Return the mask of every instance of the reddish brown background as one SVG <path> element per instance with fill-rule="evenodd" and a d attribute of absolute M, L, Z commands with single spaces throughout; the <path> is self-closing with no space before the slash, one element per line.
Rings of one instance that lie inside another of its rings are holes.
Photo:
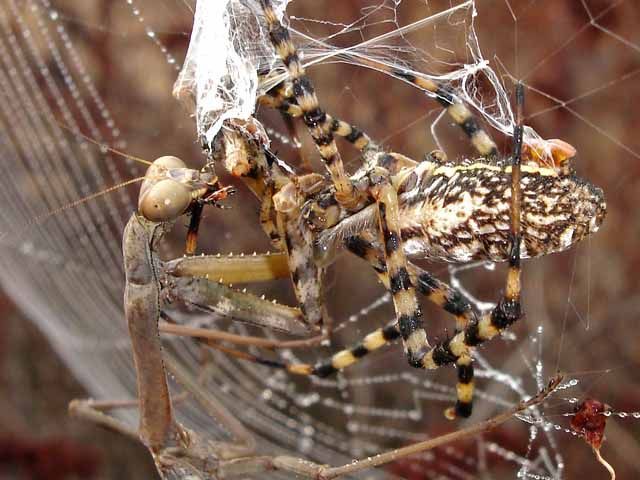
<path fill-rule="evenodd" d="M 483 50 L 493 64 L 493 51 L 514 75 L 523 76 L 527 84 L 565 101 L 595 88 L 601 89 L 569 106 L 629 148 L 631 154 L 561 107 L 529 121 L 543 137 L 563 138 L 577 147 L 580 153 L 577 166 L 581 174 L 604 188 L 608 202 L 608 216 L 601 232 L 573 252 L 525 264 L 526 321 L 514 329 L 523 338 L 528 323 L 545 325 L 545 358 L 551 371 L 555 365 L 582 378 L 587 392 L 621 411 L 640 411 L 638 310 L 640 306 L 638 285 L 640 217 L 637 213 L 640 145 L 638 105 L 640 85 L 634 75 L 640 67 L 640 9 L 634 1 L 620 2 L 598 21 L 601 28 L 589 27 L 585 10 L 579 1 L 511 2 L 518 17 L 518 50 L 514 55 L 514 21 L 504 2 L 479 0 L 477 28 Z M 64 455 L 77 478 L 150 478 L 151 472 L 146 452 L 122 438 L 66 418 L 66 402 L 85 393 L 58 361 L 38 331 L 5 299 L 0 318 L 0 478 L 74 478 L 52 470 L 30 476 L 27 470 L 13 470 L 22 458 L 36 458 L 45 466 L 50 455 Z M 56 2 L 59 9 L 82 21 L 68 25 L 93 69 L 93 76 L 127 138 L 129 151 L 148 159 L 168 152 L 198 159 L 198 149 L 193 140 L 191 123 L 169 95 L 175 74 L 139 28 L 129 10 L 114 2 Z M 428 120 L 403 128 L 436 107 L 414 90 L 380 75 L 347 66 L 324 66 L 310 70 L 323 103 L 332 112 L 366 129 L 374 138 L 385 139 L 389 147 L 415 157 L 434 148 L 433 140 L 424 133 Z M 640 470 L 640 424 L 637 420 L 610 420 L 604 454 L 618 470 L 619 478 L 634 478 Z M 255 223 L 255 203 L 238 201 L 235 207 L 239 221 L 212 219 L 205 228 L 243 233 L 204 247 L 221 250 L 267 247 Z M 363 304 L 378 288 L 361 264 L 347 259 L 332 279 L 333 305 Z M 190 19 L 182 7 L 175 18 L 167 14 L 172 4 L 165 2 L 156 10 L 139 2 L 163 42 L 178 55 L 186 49 Z M 569 436 L 561 438 L 567 478 L 607 478 L 582 442 Z M 502 277 L 479 278 L 476 272 L 463 277 L 473 291 L 485 299 L 495 298 Z M 299 0 L 291 7 L 298 16 L 322 18 L 328 3 Z M 333 17 L 353 18 L 362 6 L 357 1 L 330 2 Z M 489 353 L 494 364 L 519 361 L 512 344 L 501 344 Z M 531 115 L 555 104 L 529 90 L 526 111 Z M 586 2 L 596 15 L 615 2 Z M 446 134 L 447 145 L 463 140 L 456 131 Z M 587 330 L 572 309 L 572 303 L 583 318 L 588 313 L 590 326 Z M 109 27 L 107 32 L 88 27 L 97 24 Z M 544 58 L 545 62 L 529 76 L 528 72 Z M 436 273 L 446 275 L 444 268 L 435 266 Z M 508 446 L 521 452 L 521 443 Z M 355 153 L 344 156 L 354 161 Z M 431 2 L 434 12 L 440 4 Z"/>

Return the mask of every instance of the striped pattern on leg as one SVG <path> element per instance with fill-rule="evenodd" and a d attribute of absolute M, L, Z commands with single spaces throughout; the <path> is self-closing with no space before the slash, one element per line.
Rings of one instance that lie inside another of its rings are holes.
<path fill-rule="evenodd" d="M 456 390 L 457 398 L 455 407 L 447 409 L 445 413 L 448 418 L 471 416 L 474 387 L 472 357 L 473 348 L 493 338 L 520 318 L 519 312 L 502 309 L 499 304 L 494 310 L 480 319 L 471 321 L 463 331 L 459 332 L 449 339 L 439 342 L 424 355 L 419 363 L 412 363 L 412 366 L 428 370 L 434 370 L 442 366 L 456 363 L 458 379 Z M 370 353 L 402 337 L 399 324 L 395 322 L 385 327 L 375 330 L 364 337 L 362 341 L 351 347 L 341 350 L 325 360 L 320 360 L 314 365 L 303 363 L 291 364 L 262 359 L 246 353 L 235 355 L 241 358 L 272 367 L 284 369 L 293 374 L 324 378 L 336 373 L 356 363 Z"/>
<path fill-rule="evenodd" d="M 460 99 L 456 98 L 451 89 L 444 85 L 429 79 L 419 77 L 413 74 L 400 70 L 392 70 L 387 68 L 387 72 L 417 86 L 419 88 L 431 92 L 436 95 L 436 99 L 446 110 L 448 114 L 452 119 L 464 132 L 469 138 L 473 146 L 478 153 L 484 157 L 490 157 L 497 156 L 498 152 L 496 144 L 488 133 L 482 127 L 478 121 L 469 109 Z"/>
<path fill-rule="evenodd" d="M 303 363 L 288 363 L 264 358 L 247 352 L 224 346 L 219 341 L 205 341 L 206 345 L 238 358 L 273 368 L 283 369 L 292 374 L 307 376 L 315 376 L 319 378 L 324 378 L 334 374 L 354 364 L 366 355 L 401 337 L 395 322 L 387 327 L 378 329 L 365 336 L 361 342 L 348 349 L 341 350 L 327 359 L 320 361 L 314 365 Z"/>
<path fill-rule="evenodd" d="M 511 198 L 511 236 L 512 244 L 509 259 L 509 265 L 504 296 L 490 314 L 484 316 L 478 323 L 472 322 L 461 332 L 455 335 L 452 339 L 437 346 L 424 357 L 423 366 L 429 370 L 454 361 L 460 366 L 464 366 L 464 371 L 459 368 L 458 399 L 455 410 L 458 415 L 470 415 L 471 411 L 473 387 L 473 370 L 465 366 L 471 358 L 471 351 L 474 346 L 492 338 L 522 317 L 520 298 L 521 292 L 521 270 L 520 253 L 521 231 L 521 192 L 520 179 L 521 153 L 523 138 L 522 114 L 524 95 L 522 85 L 518 84 L 516 88 L 517 114 L 516 114 L 517 124 L 514 129 L 513 140 Z"/>
<path fill-rule="evenodd" d="M 458 291 L 412 263 L 408 262 L 408 269 L 411 279 L 418 293 L 422 294 L 428 300 L 454 316 L 456 320 L 456 333 L 462 330 L 472 321 L 477 321 L 476 314 L 468 300 Z M 390 285 L 384 258 L 379 245 L 367 231 L 359 235 L 348 237 L 345 241 L 345 246 L 350 252 L 367 261 L 375 271 L 382 284 L 388 289 Z"/>
<path fill-rule="evenodd" d="M 389 279 L 389 290 L 392 294 L 396 317 L 408 360 L 411 365 L 419 364 L 429 346 L 425 330 L 422 325 L 422 313 L 416 297 L 416 292 L 410 277 L 400 235 L 398 198 L 397 193 L 390 183 L 384 169 L 377 168 L 373 170 L 370 176 L 372 185 L 371 192 L 377 202 L 379 229 L 382 237 L 386 268 Z"/>
<path fill-rule="evenodd" d="M 291 87 L 281 83 L 259 98 L 258 100 L 261 105 L 280 110 L 284 114 L 294 118 L 298 118 L 303 116 L 303 112 L 300 106 L 297 104 Z M 350 143 L 357 149 L 362 152 L 369 149 L 377 149 L 371 138 L 360 129 L 342 120 L 333 117 L 327 113 L 326 118 L 330 125 L 330 131 L 332 135 L 336 135 L 342 137 Z"/>
<path fill-rule="evenodd" d="M 411 276 L 416 278 L 415 282 L 417 291 L 423 295 L 431 302 L 435 304 L 454 316 L 456 320 L 456 333 L 463 330 L 473 321 L 477 321 L 477 316 L 471 305 L 464 295 L 456 289 L 451 287 L 446 283 L 438 279 L 429 273 L 414 265 L 409 266 Z"/>
<path fill-rule="evenodd" d="M 336 373 L 356 363 L 368 354 L 394 341 L 400 337 L 400 332 L 394 322 L 386 327 L 378 329 L 366 335 L 362 341 L 351 347 L 340 351 L 336 353 L 326 360 L 320 361 L 314 365 L 304 364 L 295 364 L 286 366 L 288 371 L 295 374 L 311 375 L 324 378 Z"/>
<path fill-rule="evenodd" d="M 322 159 L 330 173 L 336 189 L 336 198 L 341 205 L 349 209 L 355 209 L 364 201 L 354 187 L 346 173 L 331 130 L 331 124 L 325 112 L 321 109 L 312 84 L 306 75 L 305 70 L 299 59 L 295 46 L 292 42 L 288 30 L 279 21 L 272 7 L 270 0 L 261 0 L 272 43 L 278 55 L 287 69 L 290 76 L 294 95 L 297 103 L 302 111 L 302 117 L 317 147 Z"/>

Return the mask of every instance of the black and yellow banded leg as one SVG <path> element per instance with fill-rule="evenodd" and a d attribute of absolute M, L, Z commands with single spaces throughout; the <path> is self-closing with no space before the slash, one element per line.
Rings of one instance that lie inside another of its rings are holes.
<path fill-rule="evenodd" d="M 477 316 L 468 299 L 460 292 L 414 264 L 407 262 L 409 274 L 417 292 L 436 305 L 454 316 L 456 320 L 456 333 L 462 330 L 472 321 L 477 321 Z M 345 246 L 350 252 L 367 261 L 375 271 L 383 285 L 388 289 L 390 285 L 382 252 L 378 242 L 373 239 L 370 233 L 364 232 L 360 235 L 348 237 L 345 241 Z"/>
<path fill-rule="evenodd" d="M 416 162 L 401 154 L 394 152 L 386 152 L 382 150 L 380 146 L 376 145 L 368 135 L 357 127 L 327 114 L 327 119 L 330 123 L 330 130 L 332 134 L 342 137 L 349 142 L 357 149 L 364 154 L 366 158 L 372 160 L 364 168 L 367 170 L 375 166 L 379 166 L 387 169 L 391 175 L 395 175 L 403 167 L 415 167 Z M 295 118 L 302 116 L 302 110 L 295 102 L 295 97 L 283 97 L 284 94 L 292 95 L 291 91 L 283 88 L 278 89 L 273 93 L 262 96 L 259 100 L 261 104 L 280 109 L 284 114 Z"/>
<path fill-rule="evenodd" d="M 417 298 L 415 288 L 408 272 L 406 259 L 402 244 L 399 221 L 399 210 L 397 193 L 389 181 L 388 172 L 382 168 L 375 168 L 370 173 L 369 177 L 371 186 L 370 191 L 376 202 L 378 212 L 378 225 L 384 253 L 386 270 L 389 278 L 389 290 L 392 295 L 398 327 L 401 334 L 408 361 L 412 366 L 418 363 L 429 347 L 426 334 L 422 324 L 422 313 Z"/>
<path fill-rule="evenodd" d="M 455 316 L 456 320 L 456 333 L 463 330 L 471 323 L 477 323 L 478 319 L 469 301 L 458 291 L 416 266 L 409 263 L 408 267 L 411 278 L 416 286 L 416 290 L 432 302 Z M 471 415 L 471 409 L 474 385 L 472 359 L 470 352 L 459 357 L 456 361 L 458 377 L 456 407 L 445 410 L 445 415 L 449 418 L 455 418 L 455 416 L 467 417 Z M 379 249 L 374 242 L 366 238 L 370 234 L 364 233 L 360 235 L 348 238 L 345 242 L 348 249 L 353 253 L 368 261 L 378 275 L 383 284 L 389 289 L 389 279 L 383 259 Z M 315 366 L 314 371 L 329 372 L 337 365 L 333 358 L 327 363 Z M 349 357 L 349 353 L 355 349 L 350 349 L 338 357 Z M 388 331 L 386 337 L 391 338 L 393 337 Z"/>
<path fill-rule="evenodd" d="M 303 116 L 303 112 L 300 106 L 296 102 L 290 82 L 283 82 L 259 98 L 258 101 L 261 105 L 280 110 L 285 117 L 295 118 L 299 118 Z M 361 152 L 373 149 L 378 149 L 369 136 L 357 127 L 326 113 L 327 119 L 330 124 L 330 132 L 334 135 L 340 136 L 350 143 Z"/>
<path fill-rule="evenodd" d="M 285 82 L 282 82 L 262 96 L 258 97 L 258 104 L 271 108 L 279 110 L 289 135 L 289 139 L 295 147 L 299 158 L 299 163 L 303 171 L 312 172 L 312 166 L 308 159 L 304 156 L 301 148 L 301 144 L 294 119 L 302 116 L 302 112 L 299 106 L 295 105 L 290 105 L 285 99 Z M 288 91 L 290 95 L 293 95 L 291 87 Z"/>
<path fill-rule="evenodd" d="M 355 188 L 345 170 L 342 159 L 337 149 L 327 114 L 321 109 L 313 87 L 298 56 L 295 46 L 292 42 L 287 28 L 280 23 L 274 11 L 270 0 L 260 0 L 269 30 L 270 39 L 278 55 L 283 62 L 289 74 L 296 102 L 302 111 L 302 118 L 314 141 L 322 159 L 330 174 L 336 190 L 336 198 L 341 205 L 349 209 L 356 209 L 364 200 L 360 194 Z"/>
<path fill-rule="evenodd" d="M 457 378 L 456 393 L 457 399 L 454 407 L 445 410 L 445 415 L 448 419 L 452 420 L 458 417 L 467 418 L 471 416 L 472 411 L 474 388 L 474 374 L 473 359 L 470 353 L 460 356 L 456 361 Z"/>
<path fill-rule="evenodd" d="M 483 157 L 495 157 L 498 153 L 497 146 L 492 138 L 482 127 L 477 119 L 469 109 L 460 99 L 456 98 L 451 89 L 444 85 L 429 79 L 423 78 L 401 70 L 390 70 L 389 73 L 417 86 L 419 88 L 435 94 L 437 100 L 446 110 L 449 116 L 463 131 L 468 137 L 475 150 Z"/>
<path fill-rule="evenodd" d="M 362 60 L 377 70 L 384 72 L 401 79 L 435 95 L 436 99 L 446 110 L 449 116 L 463 131 L 469 138 L 474 149 L 483 157 L 492 157 L 497 156 L 498 152 L 496 144 L 487 131 L 483 129 L 478 120 L 464 103 L 454 95 L 453 91 L 443 83 L 406 71 L 397 69 L 374 59 Z"/>
<path fill-rule="evenodd" d="M 236 335 L 215 331 L 208 331 L 189 336 L 201 339 L 209 346 L 238 358 L 274 368 L 279 368 L 296 375 L 313 376 L 320 378 L 325 378 L 337 373 L 356 363 L 368 354 L 400 338 L 400 331 L 394 322 L 386 327 L 378 329 L 368 334 L 358 343 L 350 348 L 341 350 L 328 358 L 319 360 L 316 364 L 298 363 L 290 363 L 269 359 L 222 345 L 221 341 L 240 345 L 247 345 L 267 349 L 290 348 L 300 348 L 305 340 L 298 340 L 286 341 L 277 343 L 268 339 L 252 338 L 248 340 L 238 338 L 236 342 Z M 164 333 L 178 334 L 174 331 L 165 327 Z"/>
<path fill-rule="evenodd" d="M 514 128 L 512 162 L 510 225 L 511 233 L 511 248 L 504 296 L 489 314 L 485 315 L 477 322 L 471 322 L 463 331 L 456 334 L 453 338 L 434 347 L 423 359 L 423 368 L 433 369 L 445 364 L 455 362 L 459 366 L 458 399 L 455 409 L 455 414 L 462 416 L 471 414 L 473 386 L 473 370 L 470 363 L 472 349 L 479 344 L 491 339 L 522 317 L 521 304 L 521 268 L 520 255 L 522 202 L 520 181 L 521 177 L 521 154 L 523 138 L 522 109 L 523 111 L 524 95 L 522 84 L 517 84 L 516 89 L 516 117 L 517 123 Z M 459 368 L 464 365 L 464 370 Z"/>
<path fill-rule="evenodd" d="M 449 116 L 462 130 L 469 138 L 474 149 L 483 157 L 495 157 L 498 153 L 498 148 L 488 132 L 482 128 L 478 120 L 464 103 L 454 93 L 451 88 L 445 84 L 417 74 L 395 68 L 375 59 L 360 59 L 363 63 L 380 72 L 384 72 L 390 75 L 401 79 L 423 90 L 434 94 L 437 100 L 446 110 Z"/>
<path fill-rule="evenodd" d="M 512 159 L 512 179 L 511 230 L 512 244 L 504 296 L 493 310 L 478 320 L 474 317 L 459 324 L 465 327 L 450 339 L 440 342 L 430 350 L 420 320 L 420 314 L 414 316 L 412 321 L 407 311 L 397 310 L 398 323 L 370 333 L 357 345 L 334 354 L 329 360 L 315 365 L 284 365 L 289 372 L 308 375 L 327 376 L 355 363 L 368 353 L 401 336 L 405 343 L 405 350 L 412 366 L 425 369 L 435 369 L 455 362 L 458 374 L 456 407 L 445 411 L 449 418 L 471 416 L 474 387 L 474 373 L 472 361 L 472 353 L 474 347 L 491 339 L 507 328 L 521 317 L 520 294 L 521 287 L 520 246 L 521 235 L 520 230 L 521 202 L 520 185 L 520 169 L 522 141 L 522 111 L 523 93 L 520 84 L 515 92 L 518 103 L 518 123 L 514 130 L 514 145 Z M 394 294 L 394 303 L 397 309 L 396 293 L 403 295 L 413 289 L 405 259 L 392 258 L 400 244 L 399 237 L 394 237 L 393 213 L 394 195 L 388 191 L 389 185 L 381 182 L 374 193 L 379 205 L 379 220 L 384 242 L 385 260 L 383 265 L 373 244 L 351 244 L 350 249 L 370 262 Z M 423 277 L 426 283 L 433 286 L 433 279 Z M 424 339 L 420 344 L 417 338 Z M 407 299 L 401 297 L 401 302 Z"/>
<path fill-rule="evenodd" d="M 496 157 L 498 154 L 497 146 L 494 141 L 486 131 L 480 124 L 477 119 L 463 102 L 455 97 L 451 92 L 451 90 L 441 85 L 439 85 L 435 92 L 437 100 L 446 110 L 449 116 L 463 131 L 467 136 L 475 150 L 483 157 Z"/>

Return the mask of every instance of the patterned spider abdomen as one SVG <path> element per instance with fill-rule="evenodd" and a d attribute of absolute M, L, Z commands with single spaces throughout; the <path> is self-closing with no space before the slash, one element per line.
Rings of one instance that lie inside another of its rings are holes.
<path fill-rule="evenodd" d="M 401 229 L 407 255 L 457 263 L 475 260 L 507 261 L 510 245 L 511 167 L 479 161 L 462 165 L 437 165 L 424 161 L 414 171 L 416 177 L 407 180 L 410 187 L 401 196 Z M 523 240 L 521 256 L 527 258 L 563 251 L 598 229 L 604 219 L 606 207 L 602 190 L 572 174 L 563 176 L 553 169 L 528 164 L 522 166 L 522 228 Z"/>

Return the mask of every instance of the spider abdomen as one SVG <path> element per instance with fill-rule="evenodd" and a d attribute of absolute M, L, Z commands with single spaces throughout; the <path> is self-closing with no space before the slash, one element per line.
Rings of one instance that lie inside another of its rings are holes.
<path fill-rule="evenodd" d="M 401 196 L 402 237 L 407 255 L 458 263 L 475 260 L 507 261 L 510 245 L 511 168 L 479 162 L 466 165 L 416 168 L 421 178 L 414 188 Z M 561 175 L 555 170 L 528 164 L 522 166 L 522 258 L 535 257 L 565 250 L 598 229 L 605 215 L 606 207 L 602 190 L 573 175 Z"/>

